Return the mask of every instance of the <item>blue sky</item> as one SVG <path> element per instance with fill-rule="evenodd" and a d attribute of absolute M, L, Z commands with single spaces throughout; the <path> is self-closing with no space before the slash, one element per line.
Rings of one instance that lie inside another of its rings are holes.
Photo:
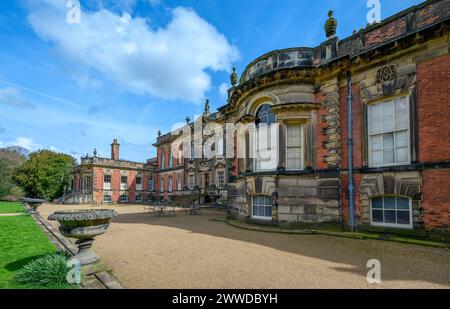
<path fill-rule="evenodd" d="M 96 147 L 101 156 L 109 156 L 111 139 L 118 138 L 121 143 L 121 159 L 143 161 L 155 155 L 154 144 L 158 131 L 167 132 L 178 122 L 184 122 L 186 115 L 192 118 L 202 112 L 205 98 L 210 98 L 212 110 L 227 103 L 224 91 L 229 85 L 229 75 L 234 65 L 240 74 L 249 62 L 270 50 L 301 46 L 315 46 L 326 40 L 323 27 L 329 9 L 333 9 L 339 22 L 338 35 L 342 39 L 366 25 L 367 0 L 258 0 L 184 0 L 81 0 L 81 24 L 67 24 L 66 19 L 66 0 L 3 0 L 0 4 L 0 147 L 18 145 L 31 150 L 46 148 L 68 153 L 78 157 Z M 417 0 L 381 0 L 382 19 L 423 1 Z"/>

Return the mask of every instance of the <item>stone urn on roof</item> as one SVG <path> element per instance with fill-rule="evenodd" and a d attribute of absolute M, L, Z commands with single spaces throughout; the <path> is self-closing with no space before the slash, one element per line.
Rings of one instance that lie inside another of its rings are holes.
<path fill-rule="evenodd" d="M 328 13 L 328 17 L 329 17 L 325 24 L 325 27 L 324 27 L 327 38 L 331 39 L 331 38 L 335 37 L 338 23 L 337 21 L 338 20 L 334 18 L 334 11 L 330 10 Z"/>

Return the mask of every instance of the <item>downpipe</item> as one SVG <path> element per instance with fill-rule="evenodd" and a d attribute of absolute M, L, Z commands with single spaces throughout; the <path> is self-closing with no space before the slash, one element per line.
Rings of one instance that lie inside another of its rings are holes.
<path fill-rule="evenodd" d="M 354 190 L 353 167 L 353 107 L 352 109 L 353 104 L 353 100 L 352 79 L 350 71 L 347 72 L 348 94 L 347 102 L 348 106 L 348 139 L 347 143 L 348 147 L 348 166 L 349 172 L 348 179 L 349 177 L 348 183 L 349 205 L 349 225 L 352 232 L 356 231 L 355 230 L 355 221 Z"/>

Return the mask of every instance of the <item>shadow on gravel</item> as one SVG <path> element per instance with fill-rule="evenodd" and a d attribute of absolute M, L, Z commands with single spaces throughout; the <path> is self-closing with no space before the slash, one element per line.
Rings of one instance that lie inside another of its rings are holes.
<path fill-rule="evenodd" d="M 226 212 L 212 211 L 202 211 L 202 216 L 192 216 L 180 214 L 175 217 L 155 217 L 149 214 L 139 213 L 121 214 L 112 222 L 124 224 L 147 224 L 155 227 L 160 226 L 185 230 L 194 233 L 202 234 L 256 244 L 295 254 L 347 265 L 350 267 L 335 267 L 336 271 L 354 273 L 365 277 L 369 269 L 365 266 L 370 259 L 377 259 L 381 262 L 382 281 L 392 280 L 405 281 L 420 281 L 450 286 L 450 250 L 374 240 L 360 240 L 318 235 L 290 235 L 252 231 L 236 228 L 214 219 L 225 219 Z"/>

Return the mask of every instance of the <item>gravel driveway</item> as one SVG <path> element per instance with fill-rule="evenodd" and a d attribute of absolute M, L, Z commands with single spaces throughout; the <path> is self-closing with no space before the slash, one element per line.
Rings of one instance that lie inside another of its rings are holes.
<path fill-rule="evenodd" d="M 201 216 L 154 217 L 143 213 L 143 206 L 113 206 L 121 215 L 114 220 L 108 232 L 97 238 L 93 248 L 111 268 L 123 285 L 130 288 L 325 288 L 450 288 L 450 250 L 371 240 L 360 240 L 314 235 L 289 235 L 257 232 L 239 229 L 212 219 L 223 219 L 226 213 L 214 211 L 203 211 Z M 381 275 L 382 283 L 375 286 L 366 283 L 366 264 L 369 259 L 378 259 L 382 264 Z M 57 209 L 89 208 L 90 207 L 45 205 L 40 208 L 40 213 L 44 218 Z"/>

